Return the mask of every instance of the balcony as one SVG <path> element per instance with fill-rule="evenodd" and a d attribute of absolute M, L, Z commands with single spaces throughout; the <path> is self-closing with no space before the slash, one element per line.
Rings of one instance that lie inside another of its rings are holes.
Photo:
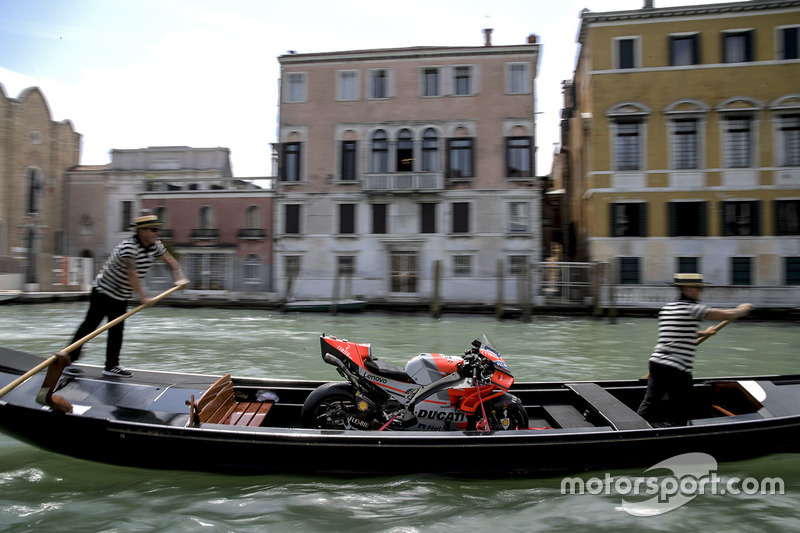
<path fill-rule="evenodd" d="M 200 228 L 196 229 L 193 229 L 191 233 L 191 241 L 218 241 L 219 237 L 219 233 L 217 229 L 207 229 Z"/>
<path fill-rule="evenodd" d="M 364 192 L 371 193 L 402 193 L 437 192 L 445 191 L 445 181 L 443 173 L 433 172 L 399 172 L 395 173 L 364 174 L 363 187 Z"/>
<path fill-rule="evenodd" d="M 243 229 L 239 229 L 237 236 L 239 240 L 266 240 L 266 233 L 264 229 L 258 228 L 245 228 Z"/>

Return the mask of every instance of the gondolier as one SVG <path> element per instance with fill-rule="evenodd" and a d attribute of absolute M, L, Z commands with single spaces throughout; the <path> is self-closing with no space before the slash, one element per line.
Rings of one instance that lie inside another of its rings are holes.
<path fill-rule="evenodd" d="M 657 343 L 650 358 L 647 391 L 637 413 L 652 423 L 662 425 L 686 425 L 691 410 L 692 372 L 697 339 L 716 334 L 714 327 L 698 332 L 701 320 L 735 320 L 748 314 L 753 309 L 750 303 L 741 304 L 734 309 L 716 309 L 699 301 L 705 284 L 702 274 L 676 274 L 671 285 L 680 288 L 679 299 L 662 307 L 659 313 L 659 334 Z"/>
<path fill-rule="evenodd" d="M 109 322 L 125 314 L 129 298 L 135 293 L 142 304 L 150 304 L 152 300 L 145 294 L 142 284 L 142 280 L 156 259 L 164 260 L 171 269 L 176 285 L 187 283 L 179 264 L 168 252 L 157 236 L 161 225 L 155 215 L 137 217 L 131 226 L 135 233 L 117 245 L 94 282 L 88 311 L 83 322 L 74 335 L 73 342 L 92 332 L 105 317 Z M 108 330 L 104 376 L 129 377 L 133 374 L 120 364 L 120 354 L 122 345 L 124 325 L 124 321 Z M 69 354 L 72 362 L 79 359 L 81 351 L 80 346 Z M 80 374 L 82 371 L 76 367 L 71 366 L 64 370 L 68 374 Z"/>

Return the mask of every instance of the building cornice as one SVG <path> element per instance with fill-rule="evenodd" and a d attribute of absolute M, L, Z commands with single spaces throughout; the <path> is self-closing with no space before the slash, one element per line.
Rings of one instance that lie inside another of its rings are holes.
<path fill-rule="evenodd" d="M 585 8 L 581 13 L 581 22 L 578 34 L 578 41 L 583 43 L 588 28 L 591 24 L 615 22 L 626 22 L 649 21 L 653 19 L 665 19 L 677 17 L 703 16 L 741 13 L 746 14 L 754 12 L 792 8 L 800 9 L 800 0 L 742 0 L 734 2 L 715 4 L 692 5 L 662 8 L 645 8 L 633 10 L 594 13 Z"/>
<path fill-rule="evenodd" d="M 338 62 L 364 62 L 433 59 L 462 58 L 468 56 L 478 57 L 482 56 L 527 55 L 538 56 L 539 48 L 539 43 L 529 43 L 529 44 L 493 46 L 455 47 L 421 47 L 330 52 L 301 54 L 291 54 L 280 56 L 278 60 L 282 66 L 289 66 Z"/>

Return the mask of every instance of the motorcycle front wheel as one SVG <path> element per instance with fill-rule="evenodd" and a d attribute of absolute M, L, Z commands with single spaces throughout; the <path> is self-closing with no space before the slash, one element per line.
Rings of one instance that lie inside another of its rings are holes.
<path fill-rule="evenodd" d="M 350 429 L 349 414 L 355 411 L 355 394 L 350 384 L 334 382 L 323 385 L 313 391 L 304 402 L 301 414 L 301 421 L 304 428 L 331 429 Z"/>
<path fill-rule="evenodd" d="M 521 403 L 515 402 L 494 401 L 484 402 L 484 407 L 490 430 L 495 431 L 524 429 L 528 429 L 529 425 L 529 419 L 527 413 Z M 473 415 L 468 418 L 467 430 L 475 430 L 483 419 L 483 414 L 484 410 L 479 406 Z"/>

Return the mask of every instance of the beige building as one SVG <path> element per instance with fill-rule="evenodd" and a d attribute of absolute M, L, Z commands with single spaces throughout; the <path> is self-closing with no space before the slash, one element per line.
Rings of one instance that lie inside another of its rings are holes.
<path fill-rule="evenodd" d="M 522 273 L 530 262 L 541 260 L 540 197 L 535 178 L 535 88 L 539 51 L 535 36 L 516 46 L 491 46 L 491 30 L 486 30 L 484 46 L 426 47 L 281 55 L 281 96 L 279 126 L 279 165 L 275 202 L 275 255 L 276 289 L 289 298 L 362 298 L 393 301 L 425 301 L 434 295 L 437 265 L 439 270 L 439 293 L 445 301 L 465 303 L 492 303 L 499 293 L 497 279 Z M 502 288 L 508 298 L 518 289 L 515 280 Z"/>
<path fill-rule="evenodd" d="M 30 286 L 37 285 L 40 290 L 53 290 L 54 271 L 61 269 L 53 264 L 54 256 L 63 255 L 63 189 L 66 170 L 80 163 L 81 135 L 75 131 L 70 121 L 54 122 L 47 102 L 41 91 L 35 87 L 26 89 L 16 98 L 8 97 L 0 84 L 0 258 L 2 269 L 8 273 L 24 270 L 25 283 Z M 29 263 L 33 268 L 19 267 Z M 62 280 L 57 279 L 58 285 L 63 285 Z"/>
<path fill-rule="evenodd" d="M 573 228 L 567 248 L 576 259 L 608 262 L 613 266 L 616 283 L 633 286 L 662 285 L 676 272 L 699 271 L 715 286 L 727 288 L 731 301 L 740 297 L 742 288 L 761 288 L 761 304 L 780 303 L 799 295 L 781 287 L 800 285 L 800 49 L 800 2 L 756 0 L 697 6 L 654 8 L 651 1 L 638 10 L 598 13 L 583 11 L 578 36 L 581 47 L 573 81 L 565 83 L 565 105 L 558 182 L 567 190 L 567 214 Z M 719 290 L 715 297 L 728 300 Z"/>

